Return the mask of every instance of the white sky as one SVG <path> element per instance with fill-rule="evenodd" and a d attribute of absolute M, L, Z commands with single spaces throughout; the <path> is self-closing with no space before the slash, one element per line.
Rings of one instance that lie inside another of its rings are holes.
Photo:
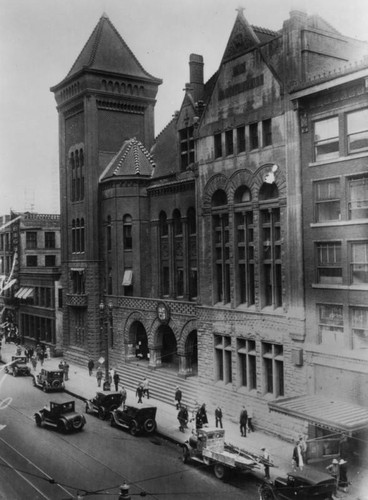
<path fill-rule="evenodd" d="M 293 8 L 302 8 L 309 14 L 317 13 L 343 34 L 363 40 L 368 40 L 368 0 L 120 0 L 0 0 L 0 215 L 8 213 L 10 209 L 22 211 L 32 209 L 44 213 L 55 213 L 59 211 L 58 142 L 58 118 L 53 95 L 48 89 L 65 78 L 104 11 L 145 69 L 154 76 L 164 79 L 157 96 L 155 127 L 156 136 L 168 122 L 175 110 L 179 109 L 183 96 L 183 88 L 189 77 L 189 53 L 203 54 L 205 65 L 205 81 L 217 70 L 237 14 L 235 9 L 240 6 L 245 8 L 245 15 L 251 24 L 275 30 L 279 30 Z"/>

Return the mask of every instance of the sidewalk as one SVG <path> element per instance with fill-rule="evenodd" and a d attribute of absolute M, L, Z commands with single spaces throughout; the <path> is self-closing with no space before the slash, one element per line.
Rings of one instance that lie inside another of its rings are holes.
<path fill-rule="evenodd" d="M 294 445 L 274 436 L 259 431 L 248 433 L 246 438 L 240 436 L 240 430 L 238 424 L 223 420 L 225 432 L 225 438 L 226 442 L 241 449 L 260 455 L 263 446 L 269 450 L 271 459 L 276 466 L 269 469 L 272 481 L 278 476 L 284 476 L 291 468 L 291 459 Z M 154 398 L 154 387 L 151 391 L 150 403 L 157 407 L 157 430 L 158 434 L 179 445 L 189 438 L 190 428 L 184 433 L 179 431 L 179 423 L 177 419 L 177 411 L 174 405 L 169 405 Z M 76 365 L 70 363 L 69 374 L 69 379 L 65 384 L 67 393 L 74 397 L 84 400 L 92 398 L 98 390 L 102 392 L 102 388 L 98 388 L 94 370 L 90 377 L 87 368 Z M 366 470 L 360 470 L 349 468 L 349 479 L 352 483 L 349 493 L 339 492 L 339 497 L 345 500 L 368 500 L 368 474 Z M 15 345 L 2 342 L 2 362 L 8 362 L 15 353 Z M 64 358 L 52 358 L 44 362 L 43 368 L 50 369 L 58 369 L 59 362 Z M 127 391 L 127 404 L 136 403 L 137 399 L 133 391 L 126 387 Z M 261 479 L 264 475 L 263 466 L 253 473 Z M 215 426 L 214 415 L 208 414 L 209 426 Z M 322 470 L 326 465 L 312 464 L 316 468 Z M 33 376 L 42 368 L 38 362 L 37 372 L 32 372 Z"/>

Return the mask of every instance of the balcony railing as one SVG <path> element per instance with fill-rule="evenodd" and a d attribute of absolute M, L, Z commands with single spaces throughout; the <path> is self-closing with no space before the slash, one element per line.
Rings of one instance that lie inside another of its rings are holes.
<path fill-rule="evenodd" d="M 76 307 L 87 307 L 88 303 L 88 295 L 86 294 L 67 294 L 67 298 L 66 303 L 67 301 L 67 306 Z"/>

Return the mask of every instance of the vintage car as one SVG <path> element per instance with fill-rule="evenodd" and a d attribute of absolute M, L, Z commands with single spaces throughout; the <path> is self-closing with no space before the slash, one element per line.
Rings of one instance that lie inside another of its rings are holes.
<path fill-rule="evenodd" d="M 107 418 L 112 411 L 117 409 L 121 405 L 122 401 L 122 397 L 121 393 L 117 392 L 107 393 L 97 392 L 94 398 L 86 401 L 85 412 L 88 413 L 93 413 L 97 414 L 99 418 L 103 420 Z"/>
<path fill-rule="evenodd" d="M 305 466 L 303 471 L 289 472 L 286 478 L 282 477 L 277 477 L 273 483 L 263 483 L 260 487 L 259 491 L 261 500 L 312 500 L 332 500 L 336 482 L 334 478 L 327 474 L 319 471 L 309 466 Z"/>
<path fill-rule="evenodd" d="M 30 367 L 27 364 L 27 358 L 24 356 L 12 356 L 12 360 L 10 364 L 5 367 L 5 372 L 14 376 L 21 375 L 29 376 L 31 373 Z"/>
<path fill-rule="evenodd" d="M 35 376 L 34 375 L 33 381 L 33 385 L 43 389 L 44 392 L 55 391 L 63 391 L 65 387 L 64 380 L 64 374 L 63 370 L 53 370 L 41 369 L 41 372 Z"/>
<path fill-rule="evenodd" d="M 86 422 L 84 415 L 80 414 L 75 411 L 75 401 L 70 401 L 63 403 L 50 402 L 50 407 L 45 407 L 39 411 L 34 416 L 37 427 L 48 426 L 56 428 L 59 432 L 76 431 L 81 431 L 83 428 Z"/>
<path fill-rule="evenodd" d="M 152 434 L 156 429 L 156 416 L 157 408 L 155 407 L 144 404 L 138 405 L 127 405 L 121 406 L 117 409 L 111 412 L 111 426 L 115 426 L 128 429 L 131 434 L 134 435 L 141 433 Z"/>

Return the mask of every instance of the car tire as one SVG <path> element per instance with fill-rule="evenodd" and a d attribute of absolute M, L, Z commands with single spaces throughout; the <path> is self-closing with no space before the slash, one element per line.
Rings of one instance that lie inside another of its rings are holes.
<path fill-rule="evenodd" d="M 132 421 L 129 427 L 129 431 L 132 436 L 136 436 L 138 432 L 138 427 L 136 423 L 136 422 Z"/>
<path fill-rule="evenodd" d="M 83 420 L 81 416 L 76 416 L 78 417 L 75 417 L 72 423 L 73 429 L 79 431 L 83 429 L 84 424 Z"/>
<path fill-rule="evenodd" d="M 55 380 L 52 382 L 52 386 L 55 390 L 56 389 L 60 388 L 60 382 L 59 380 Z"/>
<path fill-rule="evenodd" d="M 40 415 L 36 414 L 35 417 L 35 422 L 37 426 L 38 427 L 42 427 L 42 417 L 41 419 Z"/>
<path fill-rule="evenodd" d="M 151 418 L 145 421 L 143 427 L 145 432 L 149 434 L 153 433 L 156 429 L 156 423 L 153 418 L 152 420 Z"/>
<path fill-rule="evenodd" d="M 98 411 L 98 418 L 101 420 L 105 420 L 106 416 L 106 413 L 104 409 L 100 408 Z"/>
<path fill-rule="evenodd" d="M 188 446 L 183 446 L 182 455 L 182 462 L 187 464 L 190 458 L 190 453 L 188 448 L 186 447 Z"/>
<path fill-rule="evenodd" d="M 214 473 L 217 479 L 223 480 L 227 480 L 226 479 L 228 476 L 229 471 L 227 467 L 220 463 L 215 463 L 214 466 Z"/>

